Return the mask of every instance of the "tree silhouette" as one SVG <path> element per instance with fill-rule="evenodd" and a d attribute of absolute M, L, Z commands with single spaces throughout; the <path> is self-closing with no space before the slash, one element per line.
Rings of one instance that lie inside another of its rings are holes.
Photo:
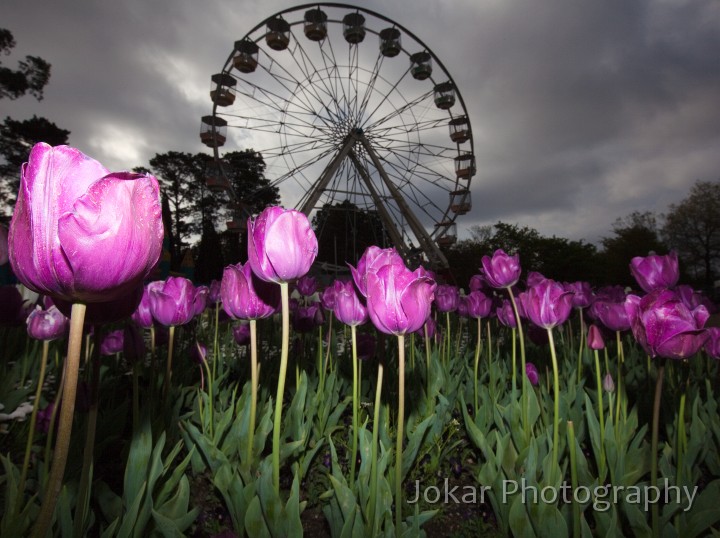
<path fill-rule="evenodd" d="M 652 252 L 665 255 L 669 249 L 661 240 L 656 217 L 653 212 L 640 212 L 636 211 L 625 217 L 617 219 L 613 225 L 613 236 L 602 238 L 603 250 L 600 257 L 606 284 L 616 284 L 633 287 L 638 287 L 632 275 L 629 268 L 632 258 L 638 256 L 645 256 Z"/>
<path fill-rule="evenodd" d="M 679 255 L 682 266 L 696 282 L 704 287 L 706 291 L 712 290 L 714 281 L 720 271 L 720 182 L 707 182 L 697 181 L 686 198 L 679 203 L 670 205 L 662 232 L 667 242 Z"/>
<path fill-rule="evenodd" d="M 70 132 L 58 127 L 47 119 L 34 116 L 30 120 L 19 121 L 6 117 L 0 128 L 0 184 L 0 213 L 11 214 L 18 191 L 21 165 L 26 161 L 32 146 L 41 141 L 54 146 L 67 143 Z M 5 98 L 13 100 L 23 96 L 28 93 L 38 100 L 42 100 L 44 87 L 48 84 L 50 76 L 50 64 L 38 57 L 26 56 L 24 61 L 18 62 L 18 69 L 11 69 L 0 64 L 0 99 Z M 16 43 L 11 31 L 0 27 L 0 54 L 9 55 Z"/>
<path fill-rule="evenodd" d="M 51 65 L 41 58 L 34 56 L 26 56 L 24 61 L 18 62 L 18 69 L 14 70 L 0 65 L 0 98 L 16 99 L 28 93 L 32 94 L 37 100 L 42 100 L 44 87 L 49 83 Z M 13 34 L 9 29 L 0 28 L 0 54 L 9 55 L 16 44 Z"/>

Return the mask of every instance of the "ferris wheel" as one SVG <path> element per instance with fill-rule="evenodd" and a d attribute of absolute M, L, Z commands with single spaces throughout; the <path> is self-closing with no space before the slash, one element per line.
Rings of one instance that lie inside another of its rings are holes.
<path fill-rule="evenodd" d="M 207 180 L 209 187 L 227 190 L 241 211 L 244 193 L 234 193 L 224 172 L 222 152 L 250 148 L 265 160 L 265 178 L 280 190 L 284 206 L 298 208 L 309 216 L 324 207 L 344 202 L 378 217 L 388 237 L 407 261 L 424 261 L 437 268 L 448 267 L 442 248 L 456 242 L 456 218 L 471 210 L 470 181 L 476 170 L 470 121 L 460 91 L 440 60 L 420 39 L 395 21 L 364 8 L 337 3 L 303 4 L 278 12 L 256 26 L 235 43 L 221 71 L 211 76 L 212 113 L 201 118 L 200 139 L 214 152 L 217 169 Z M 239 216 L 227 226 L 239 228 L 246 219 Z"/>

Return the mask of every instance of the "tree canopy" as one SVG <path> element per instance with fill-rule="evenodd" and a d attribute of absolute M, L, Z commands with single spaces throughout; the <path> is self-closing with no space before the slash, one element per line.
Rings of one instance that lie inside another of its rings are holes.
<path fill-rule="evenodd" d="M 662 229 L 662 234 L 668 245 L 677 252 L 691 278 L 708 290 L 712 288 L 715 280 L 720 273 L 720 181 L 714 182 L 697 181 L 686 198 L 677 204 L 671 204 L 665 218 L 665 224 Z"/>

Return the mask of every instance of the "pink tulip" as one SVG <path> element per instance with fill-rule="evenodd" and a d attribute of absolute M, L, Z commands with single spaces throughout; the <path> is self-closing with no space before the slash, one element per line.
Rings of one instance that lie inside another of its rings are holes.
<path fill-rule="evenodd" d="M 66 146 L 53 147 L 39 142 L 32 149 L 28 162 L 22 166 L 19 195 L 11 223 L 9 238 L 9 256 L 13 271 L 20 281 L 33 291 L 74 302 L 99 302 L 117 299 L 135 289 L 155 266 L 160 256 L 164 231 L 162 222 L 158 182 L 153 176 L 128 172 L 110 173 L 102 165 L 73 148 Z"/>
<path fill-rule="evenodd" d="M 257 218 L 248 220 L 248 261 L 254 273 L 262 280 L 279 283 L 293 281 L 307 274 L 317 255 L 318 243 L 307 216 L 296 210 L 287 210 L 281 207 L 267 207 Z"/>

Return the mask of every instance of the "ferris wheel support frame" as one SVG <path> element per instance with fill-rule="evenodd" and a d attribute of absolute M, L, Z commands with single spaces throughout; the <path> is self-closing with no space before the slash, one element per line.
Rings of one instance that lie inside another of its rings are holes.
<path fill-rule="evenodd" d="M 437 265 L 444 269 L 450 268 L 447 259 L 437 245 L 432 239 L 410 208 L 406 201 L 388 176 L 383 167 L 374 150 L 362 133 L 355 132 L 353 135 L 363 145 L 401 212 L 407 221 L 422 249 L 428 256 L 431 264 Z"/>
<path fill-rule="evenodd" d="M 365 167 L 363 167 L 354 151 L 350 151 L 349 156 L 358 172 L 365 183 L 379 213 L 381 220 L 393 243 L 400 252 L 401 256 L 407 261 L 409 261 L 410 254 L 407 246 L 400 233 L 394 224 L 379 194 L 372 183 L 371 179 Z"/>

